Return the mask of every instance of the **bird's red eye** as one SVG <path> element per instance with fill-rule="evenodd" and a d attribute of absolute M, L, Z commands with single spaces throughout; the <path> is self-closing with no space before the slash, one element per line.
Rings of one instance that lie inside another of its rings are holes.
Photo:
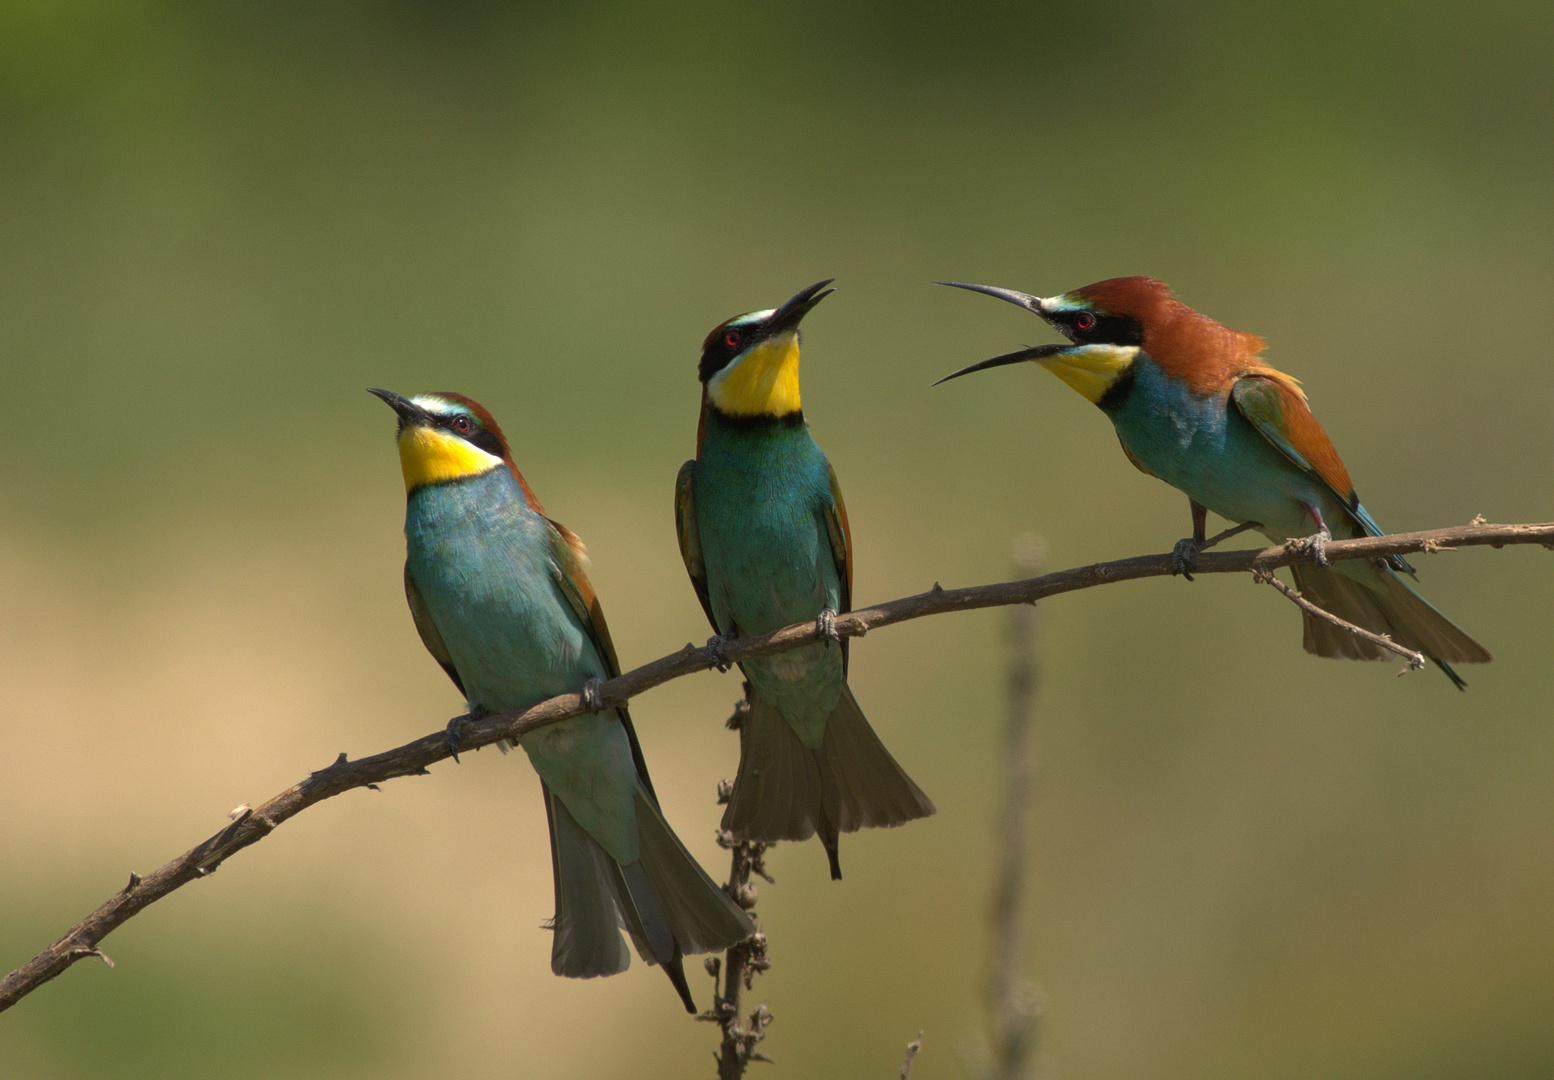
<path fill-rule="evenodd" d="M 735 330 L 729 330 L 725 335 L 724 340 L 728 347 L 733 348 L 737 348 L 740 344 L 742 340 L 741 334 Z"/>
<path fill-rule="evenodd" d="M 452 422 L 454 429 L 460 433 L 468 433 L 471 429 L 471 422 L 467 416 L 459 415 L 454 418 Z"/>
<path fill-rule="evenodd" d="M 1080 312 L 1075 319 L 1075 328 L 1082 332 L 1087 331 L 1093 328 L 1096 322 L 1095 316 L 1088 312 Z"/>

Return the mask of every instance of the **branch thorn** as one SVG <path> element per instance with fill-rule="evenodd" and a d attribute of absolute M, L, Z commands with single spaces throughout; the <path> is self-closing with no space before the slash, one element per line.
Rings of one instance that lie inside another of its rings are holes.
<path fill-rule="evenodd" d="M 96 947 L 88 946 L 84 946 L 71 949 L 70 955 L 73 959 L 94 956 L 100 959 L 110 968 L 116 967 L 112 959 Z"/>

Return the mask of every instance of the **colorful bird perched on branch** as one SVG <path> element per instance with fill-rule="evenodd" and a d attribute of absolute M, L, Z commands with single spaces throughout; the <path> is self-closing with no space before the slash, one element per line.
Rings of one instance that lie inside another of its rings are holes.
<path fill-rule="evenodd" d="M 1206 510 L 1257 529 L 1275 542 L 1302 537 L 1317 563 L 1292 566 L 1298 589 L 1317 606 L 1363 628 L 1385 635 L 1433 660 L 1460 689 L 1465 686 L 1450 664 L 1490 661 L 1491 654 L 1416 594 L 1398 575 L 1414 571 L 1400 556 L 1373 563 L 1350 561 L 1329 565 L 1323 552 L 1325 541 L 1382 534 L 1362 504 L 1332 442 L 1311 413 L 1297 380 L 1268 366 L 1259 356 L 1266 344 L 1257 336 L 1230 329 L 1180 303 L 1165 284 L 1144 276 L 1108 279 L 1047 299 L 1004 288 L 953 282 L 940 283 L 992 295 L 1038 314 L 1071 342 L 1022 349 L 963 368 L 940 380 L 1026 360 L 1041 364 L 1104 411 L 1114 423 L 1125 454 L 1136 467 L 1189 495 L 1194 535 L 1178 543 L 1174 555 L 1179 571 L 1191 577 L 1192 559 L 1205 543 Z M 1304 649 L 1325 657 L 1381 659 L 1392 654 L 1308 613 L 1304 617 Z"/>
<path fill-rule="evenodd" d="M 764 633 L 798 622 L 816 619 L 832 640 L 741 664 L 752 691 L 751 710 L 741 729 L 741 762 L 722 826 L 740 840 L 802 840 L 818 832 L 828 855 L 831 877 L 839 880 L 838 834 L 866 827 L 893 826 L 934 813 L 933 804 L 894 760 L 867 723 L 847 683 L 848 643 L 835 637 L 834 614 L 851 610 L 853 554 L 847 516 L 834 471 L 811 437 L 801 411 L 799 322 L 830 292 L 827 280 L 803 290 L 779 308 L 741 315 L 715 327 L 704 342 L 698 373 L 703 389 L 696 458 L 682 466 L 676 486 L 676 520 L 682 556 L 704 610 L 718 635 L 733 637 Z"/>
<path fill-rule="evenodd" d="M 597 599 L 586 575 L 584 546 L 577 536 L 549 518 L 514 465 L 505 438 L 488 412 L 468 398 L 446 392 L 409 399 L 385 390 L 373 389 L 399 416 L 398 445 L 407 492 L 405 589 L 421 640 L 467 698 L 470 715 L 521 710 L 555 695 L 573 692 L 619 674 L 619 664 Z M 727 949 L 755 931 L 750 920 L 702 870 L 663 819 L 626 707 L 616 706 L 531 731 L 518 740 L 540 775 L 551 836 L 555 899 L 552 969 L 558 975 L 585 978 L 624 971 L 631 960 L 618 928 L 626 928 L 645 963 L 662 965 L 689 1011 L 696 1012 L 685 978 L 681 955 Z M 450 743 L 456 747 L 459 718 L 450 725 Z"/>

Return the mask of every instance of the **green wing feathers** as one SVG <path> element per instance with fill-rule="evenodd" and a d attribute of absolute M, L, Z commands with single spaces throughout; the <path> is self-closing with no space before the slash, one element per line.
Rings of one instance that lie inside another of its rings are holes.
<path fill-rule="evenodd" d="M 1294 464 L 1318 477 L 1343 502 L 1352 508 L 1358 507 L 1353 483 L 1330 438 L 1311 412 L 1304 395 L 1293 378 L 1270 368 L 1242 374 L 1231 387 L 1231 399 L 1246 420 Z"/>
<path fill-rule="evenodd" d="M 620 674 L 621 669 L 600 604 L 586 573 L 587 551 L 580 538 L 558 522 L 548 519 L 553 579 L 589 636 L 605 667 L 607 676 L 612 679 Z M 613 711 L 625 728 L 638 775 L 650 796 L 656 800 L 642 750 L 627 708 L 619 705 Z"/>
<path fill-rule="evenodd" d="M 717 626 L 712 610 L 694 503 L 694 468 L 696 463 L 694 459 L 683 463 L 676 481 L 676 525 L 678 542 L 684 564 L 703 609 L 715 632 L 722 632 Z"/>
<path fill-rule="evenodd" d="M 587 556 L 586 547 L 578 536 L 556 521 L 547 518 L 553 572 L 558 586 L 591 638 L 611 678 L 620 674 L 620 665 L 597 596 L 586 574 Z"/>
<path fill-rule="evenodd" d="M 830 494 L 832 498 L 832 505 L 824 510 L 823 515 L 841 587 L 841 612 L 850 611 L 853 576 L 852 546 L 849 521 L 841 491 L 834 468 L 827 463 Z"/>
<path fill-rule="evenodd" d="M 449 652 L 412 575 L 407 561 L 404 573 L 404 584 L 407 600 L 415 626 L 424 645 L 437 662 L 441 665 L 461 693 L 467 697 L 467 692 L 453 663 Z"/>
<path fill-rule="evenodd" d="M 840 487 L 833 467 L 827 462 L 829 488 L 832 499 L 831 505 L 823 508 L 822 515 L 834 561 L 840 587 L 839 612 L 851 611 L 853 567 L 850 527 Z M 848 672 L 850 664 L 850 638 L 844 638 L 841 642 L 844 675 Z"/>

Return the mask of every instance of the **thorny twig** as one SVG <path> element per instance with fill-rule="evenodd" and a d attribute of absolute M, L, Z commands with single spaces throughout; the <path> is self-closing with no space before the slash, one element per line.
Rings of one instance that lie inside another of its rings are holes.
<path fill-rule="evenodd" d="M 1272 572 L 1254 568 L 1252 572 L 1253 579 L 1258 583 L 1271 585 L 1303 610 L 1338 627 L 1355 636 L 1389 650 L 1407 661 L 1409 671 L 1424 668 L 1425 658 L 1423 654 L 1400 645 L 1387 635 L 1373 633 L 1321 608 L 1307 599 L 1303 595 L 1274 576 Z"/>
<path fill-rule="evenodd" d="M 102 939 L 138 912 L 191 881 L 214 872 L 223 860 L 264 838 L 280 824 L 314 804 L 356 788 L 369 787 L 400 776 L 425 775 L 428 767 L 451 756 L 445 729 L 441 729 L 401 747 L 352 761 L 345 755 L 255 808 L 250 814 L 114 895 L 48 948 L 0 981 L 0 1012 L 96 950 Z M 925 593 L 835 616 L 833 630 L 842 637 L 859 637 L 872 629 L 931 615 L 1023 603 L 1119 581 L 1173 576 L 1172 555 L 1161 553 L 1078 567 L 1023 581 L 955 589 L 934 588 Z M 1447 550 L 1464 547 L 1533 544 L 1554 548 L 1554 523 L 1492 525 L 1477 521 L 1467 526 L 1330 542 L 1325 551 L 1330 562 Z M 520 713 L 493 714 L 470 720 L 461 731 L 461 749 L 474 750 L 586 712 L 589 706 L 579 692 L 555 696 Z M 631 698 L 674 679 L 713 667 L 715 658 L 707 649 L 689 646 L 603 683 L 596 689 L 603 705 L 623 704 Z M 1310 554 L 1277 545 L 1263 549 L 1202 553 L 1194 559 L 1194 574 L 1264 571 L 1311 560 Z M 724 642 L 720 659 L 730 663 L 781 653 L 820 640 L 821 628 L 812 620 L 769 633 Z"/>
<path fill-rule="evenodd" d="M 760 931 L 729 949 L 725 958 L 711 957 L 704 964 L 717 987 L 721 971 L 723 978 L 721 993 L 716 990 L 711 1008 L 697 1019 L 720 1024 L 722 1039 L 717 1059 L 719 1080 L 739 1080 L 752 1060 L 771 1063 L 772 1059 L 756 1050 L 773 1018 L 766 1005 L 758 1005 L 741 1024 L 744 992 L 752 989 L 755 976 L 769 969 L 765 934 Z M 725 892 L 743 909 L 752 913 L 759 893 L 750 879 L 752 874 L 774 884 L 764 865 L 764 854 L 773 845 L 751 841 L 739 841 L 726 831 L 718 833 L 719 846 L 731 852 L 731 870 Z M 737 705 L 726 726 L 740 731 L 749 717 L 751 688 L 745 683 L 745 697 Z M 723 780 L 718 787 L 718 805 L 726 805 L 732 797 L 732 784 Z"/>

